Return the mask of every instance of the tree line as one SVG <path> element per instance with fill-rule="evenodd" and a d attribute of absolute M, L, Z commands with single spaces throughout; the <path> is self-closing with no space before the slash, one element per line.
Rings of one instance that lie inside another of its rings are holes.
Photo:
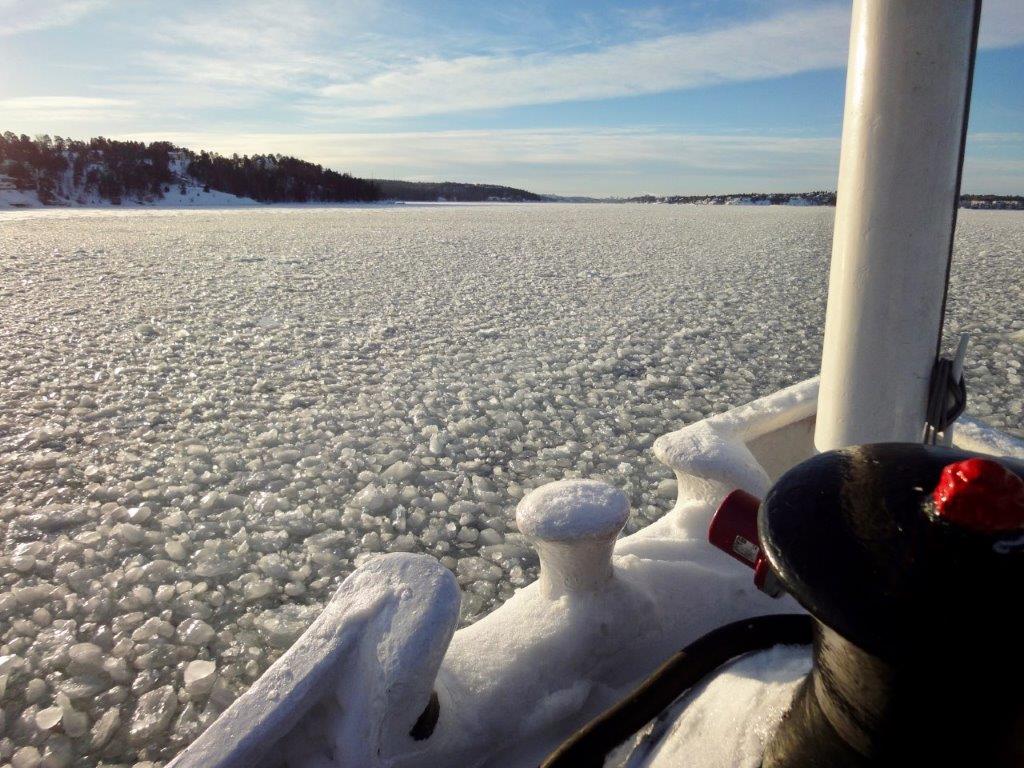
<path fill-rule="evenodd" d="M 385 199 L 393 200 L 414 201 L 483 202 L 491 201 L 512 202 L 536 202 L 545 200 L 543 196 L 521 189 L 499 185 L 450 182 L 414 182 L 395 180 L 377 180 L 376 183 Z"/>
<path fill-rule="evenodd" d="M 317 164 L 278 154 L 227 157 L 204 151 L 192 156 L 187 172 L 206 187 L 263 202 L 313 202 L 374 201 L 380 199 L 380 191 L 373 182 L 324 168 Z"/>
<path fill-rule="evenodd" d="M 7 176 L 16 189 L 36 192 L 42 204 L 95 196 L 119 205 L 123 200 L 157 200 L 177 185 L 183 194 L 193 179 L 207 191 L 216 190 L 264 202 L 325 202 L 372 201 L 380 198 L 380 191 L 375 183 L 291 157 L 277 154 L 226 157 L 206 151 L 196 153 L 164 141 L 151 142 L 121 141 L 98 137 L 84 141 L 46 135 L 31 137 L 7 131 L 0 135 L 0 174 Z"/>

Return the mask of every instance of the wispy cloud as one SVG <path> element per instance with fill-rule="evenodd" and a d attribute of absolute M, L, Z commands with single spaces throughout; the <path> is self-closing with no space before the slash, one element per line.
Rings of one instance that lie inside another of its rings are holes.
<path fill-rule="evenodd" d="M 111 0 L 0 0 L 0 36 L 11 35 L 51 28 L 72 25 L 91 13 L 109 6 Z"/>
<path fill-rule="evenodd" d="M 362 40 L 367 28 L 379 13 L 378 3 L 367 0 L 352 0 L 340 6 L 309 0 L 291 0 L 284 4 L 273 0 L 236 0 L 226 3 L 173 10 L 147 33 L 151 43 L 138 59 L 141 69 L 132 79 L 161 83 L 217 88 L 231 101 L 247 97 L 254 102 L 262 96 L 314 97 L 318 89 L 336 79 L 366 74 L 386 60 L 394 61 L 403 43 L 397 41 L 389 46 L 378 39 Z"/>
<path fill-rule="evenodd" d="M 601 99 L 685 89 L 722 83 L 773 78 L 810 70 L 842 66 L 845 62 L 849 22 L 849 8 L 832 5 L 784 13 L 773 17 L 704 32 L 669 35 L 606 47 L 596 51 L 557 55 L 531 54 L 520 56 L 466 56 L 452 59 L 426 58 L 411 67 L 394 68 L 362 80 L 328 85 L 319 92 L 325 98 L 308 106 L 311 112 L 321 114 L 337 112 L 364 117 L 396 117 L 569 101 Z"/>
<path fill-rule="evenodd" d="M 0 112 L 3 116 L 6 124 L 15 126 L 25 123 L 33 123 L 41 125 L 53 125 L 71 122 L 106 122 L 127 117 L 132 104 L 129 100 L 73 96 L 40 96 L 38 97 L 20 97 L 0 99 Z"/>
<path fill-rule="evenodd" d="M 663 35 L 604 47 L 594 51 L 563 54 L 489 55 L 423 58 L 413 64 L 394 67 L 365 78 L 327 85 L 306 106 L 311 114 L 326 117 L 390 118 L 574 101 L 608 99 L 775 78 L 820 69 L 841 68 L 846 64 L 850 18 L 849 4 L 828 4 L 792 9 L 770 17 L 692 33 Z M 1018 0 L 990 0 L 986 3 L 981 45 L 992 49 L 1024 43 L 1024 17 Z"/>
<path fill-rule="evenodd" d="M 283 88 L 307 89 L 329 63 L 316 53 L 319 35 L 333 26 L 334 21 L 322 8 L 301 0 L 291 0 L 286 4 L 258 0 L 206 6 L 195 12 L 180 12 L 172 16 L 154 31 L 154 50 L 147 52 L 142 62 L 169 79 L 227 86 L 250 86 L 267 90 Z"/>
<path fill-rule="evenodd" d="M 969 134 L 965 157 L 963 184 L 963 189 L 968 192 L 994 192 L 1020 194 L 1024 187 L 1024 132 L 1018 131 L 1006 132 L 976 132 Z"/>
<path fill-rule="evenodd" d="M 983 48 L 1002 48 L 1016 46 L 1024 44 L 1024 7 L 1019 0 L 984 0 L 983 5 L 981 27 L 979 33 L 979 45 Z"/>
<path fill-rule="evenodd" d="M 622 34 L 610 41 L 605 31 L 570 47 L 558 45 L 546 19 L 537 22 L 545 31 L 538 45 L 509 46 L 509 35 L 463 29 L 453 37 L 439 31 L 423 7 L 383 0 L 352 0 L 340 6 L 317 0 L 298 0 L 284 4 L 270 0 L 231 1 L 167 6 L 137 34 L 146 45 L 132 52 L 133 67 L 109 68 L 109 78 L 95 87 L 99 93 L 134 100 L 163 115 L 169 105 L 180 111 L 211 108 L 246 109 L 274 102 L 274 111 L 318 130 L 416 117 L 671 92 L 729 83 L 770 79 L 814 70 L 842 68 L 846 63 L 850 15 L 849 2 L 786 3 L 784 11 L 762 5 L 758 18 L 704 20 L 686 32 L 657 34 L 669 18 L 661 7 L 620 10 Z M 0 0 L 11 32 L 71 22 L 114 0 Z M 983 46 L 999 47 L 1024 43 L 1024 15 L 1017 0 L 986 0 L 982 32 Z M 517 13 L 516 29 L 530 26 L 521 9 L 491 11 L 493 17 Z M 460 38 L 473 37 L 474 51 L 467 53 Z M 419 15 L 421 31 L 410 33 Z"/>

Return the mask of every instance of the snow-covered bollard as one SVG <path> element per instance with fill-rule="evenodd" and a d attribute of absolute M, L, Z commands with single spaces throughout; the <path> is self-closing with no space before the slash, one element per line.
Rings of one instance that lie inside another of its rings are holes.
<path fill-rule="evenodd" d="M 517 524 L 521 532 L 532 540 L 539 554 L 541 566 L 539 581 L 545 593 L 554 596 L 567 592 L 596 590 L 612 576 L 611 556 L 615 540 L 628 518 L 629 501 L 623 492 L 603 482 L 592 480 L 568 479 L 545 485 L 529 493 L 518 505 L 516 515 Z"/>

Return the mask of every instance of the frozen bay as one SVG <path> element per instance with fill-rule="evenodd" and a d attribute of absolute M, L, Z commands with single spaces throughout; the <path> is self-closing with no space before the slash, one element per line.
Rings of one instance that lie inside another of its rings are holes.
<path fill-rule="evenodd" d="M 524 491 L 572 475 L 604 478 L 628 492 L 634 508 L 628 531 L 652 521 L 673 503 L 674 482 L 648 451 L 654 437 L 817 373 L 833 209 L 530 204 L 181 211 L 46 211 L 0 215 L 0 699 L 0 762 L 19 749 L 88 756 L 86 763 L 166 759 L 188 742 L 288 646 L 354 565 L 382 551 L 428 551 L 454 570 L 463 587 L 465 621 L 481 616 L 535 576 L 536 560 L 514 529 L 512 510 Z M 950 292 L 948 334 L 970 329 L 969 411 L 996 426 L 1024 436 L 1023 214 L 962 211 Z"/>

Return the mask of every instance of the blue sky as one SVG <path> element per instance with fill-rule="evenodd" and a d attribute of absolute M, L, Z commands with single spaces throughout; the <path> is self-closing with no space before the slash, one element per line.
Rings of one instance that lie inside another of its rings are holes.
<path fill-rule="evenodd" d="M 682 1 L 673 3 L 556 0 L 428 2 L 424 0 L 282 0 L 278 2 L 107 0 L 0 0 L 0 130 L 84 137 L 95 135 L 163 139 L 226 153 L 283 152 L 369 177 L 490 181 L 551 193 L 615 195 L 800 190 L 836 187 L 850 2 L 769 0 Z M 964 191 L 1024 194 L 1024 4 L 1019 0 L 985 0 Z"/>

